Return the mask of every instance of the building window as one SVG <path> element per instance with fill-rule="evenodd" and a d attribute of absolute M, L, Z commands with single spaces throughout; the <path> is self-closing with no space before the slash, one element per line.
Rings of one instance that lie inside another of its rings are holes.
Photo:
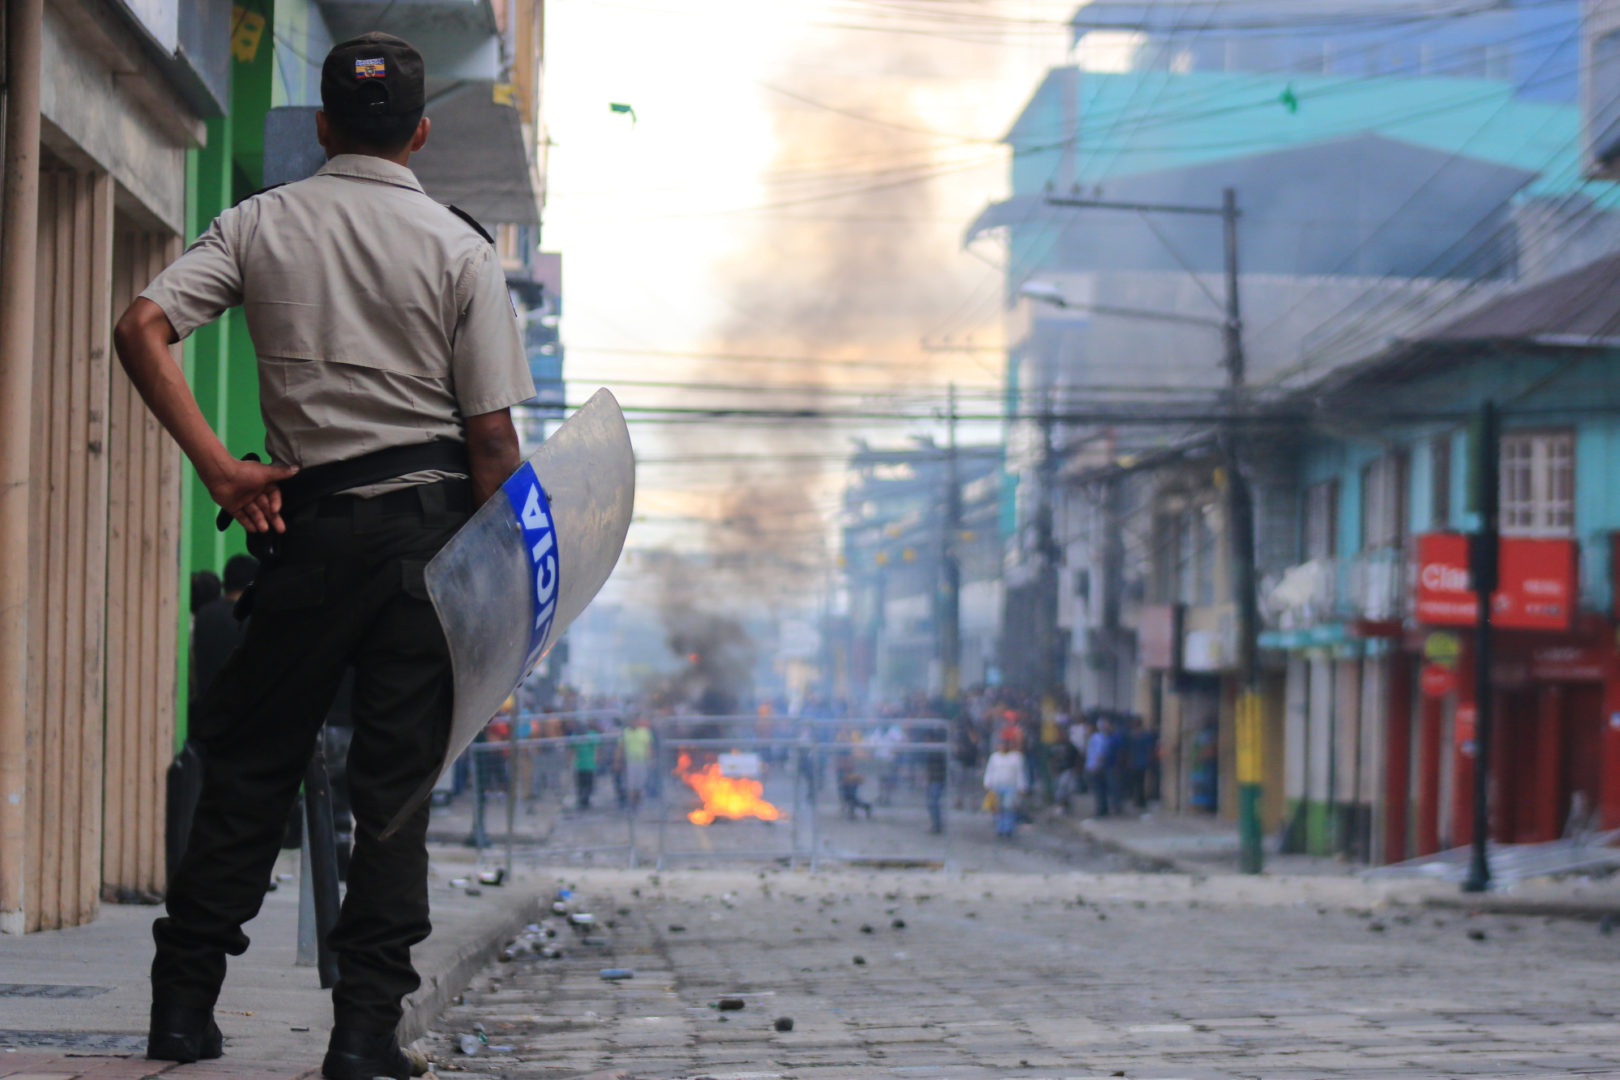
<path fill-rule="evenodd" d="M 1330 480 L 1311 486 L 1306 493 L 1306 508 L 1304 524 L 1304 552 L 1306 561 L 1331 560 L 1337 556 L 1338 502 L 1338 481 Z"/>
<path fill-rule="evenodd" d="M 1447 529 L 1451 523 L 1452 440 L 1448 433 L 1434 438 L 1431 445 L 1431 528 L 1437 530 Z"/>
<path fill-rule="evenodd" d="M 1530 537 L 1561 538 L 1572 536 L 1574 531 L 1574 435 L 1570 432 L 1542 432 L 1506 435 L 1500 443 L 1500 528 L 1504 535 Z"/>
<path fill-rule="evenodd" d="M 1590 115 L 1587 122 L 1589 142 L 1588 150 L 1593 160 L 1600 165 L 1611 166 L 1620 155 L 1620 32 L 1611 32 L 1597 39 L 1593 44 L 1587 75 L 1589 86 Z"/>
<path fill-rule="evenodd" d="M 1362 473 L 1362 549 L 1399 547 L 1404 543 L 1406 531 L 1406 499 L 1407 457 L 1402 451 L 1384 456 L 1365 467 Z"/>

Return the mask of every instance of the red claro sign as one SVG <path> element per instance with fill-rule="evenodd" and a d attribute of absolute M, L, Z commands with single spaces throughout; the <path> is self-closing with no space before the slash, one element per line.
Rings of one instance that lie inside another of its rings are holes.
<path fill-rule="evenodd" d="M 1499 587 L 1493 598 L 1492 625 L 1504 628 L 1561 631 L 1571 628 L 1576 601 L 1577 550 L 1574 541 L 1518 538 L 1505 538 L 1501 541 Z M 1420 624 L 1470 626 L 1476 623 L 1477 601 L 1470 584 L 1467 536 L 1454 533 L 1425 534 L 1418 538 L 1418 568 L 1415 607 L 1416 619 Z"/>

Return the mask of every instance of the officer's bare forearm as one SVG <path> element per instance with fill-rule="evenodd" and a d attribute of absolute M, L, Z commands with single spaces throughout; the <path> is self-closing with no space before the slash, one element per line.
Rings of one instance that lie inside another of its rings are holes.
<path fill-rule="evenodd" d="M 520 465 L 522 460 L 519 441 L 508 408 L 467 418 L 467 447 L 470 464 L 475 504 L 481 506 Z"/>
<path fill-rule="evenodd" d="M 230 467 L 231 457 L 203 415 L 169 346 L 179 339 L 166 315 L 158 305 L 142 297 L 136 299 L 116 324 L 113 340 L 122 366 L 149 409 L 180 446 L 206 484 Z"/>

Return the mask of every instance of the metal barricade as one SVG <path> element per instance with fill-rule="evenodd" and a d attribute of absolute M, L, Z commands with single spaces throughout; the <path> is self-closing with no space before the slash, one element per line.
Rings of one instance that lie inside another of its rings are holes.
<path fill-rule="evenodd" d="M 673 716 L 654 721 L 656 771 L 662 780 L 656 805 L 656 864 L 661 870 L 673 860 L 765 859 L 795 867 L 806 860 L 813 844 L 804 836 L 802 751 L 792 719 L 745 716 Z"/>
<path fill-rule="evenodd" d="M 620 852 L 630 867 L 636 865 L 636 821 L 639 799 L 630 798 L 617 754 L 623 731 L 616 729 L 561 736 L 516 738 L 476 742 L 468 749 L 464 790 L 447 798 L 440 818 L 454 831 L 467 828 L 467 843 L 477 848 L 482 862 L 486 852 L 499 851 L 499 862 L 510 875 L 519 857 L 534 865 Z M 599 712 L 517 717 L 514 730 L 526 730 L 526 721 L 537 718 L 572 723 L 618 720 L 624 712 Z"/>
<path fill-rule="evenodd" d="M 957 788 L 948 721 L 936 719 L 840 719 L 679 716 L 656 722 L 658 757 L 667 795 L 658 802 L 657 864 L 662 867 L 672 860 L 774 859 L 791 867 L 834 863 L 948 868 L 952 860 L 945 808 Z M 749 799 L 769 803 L 764 820 Z"/>

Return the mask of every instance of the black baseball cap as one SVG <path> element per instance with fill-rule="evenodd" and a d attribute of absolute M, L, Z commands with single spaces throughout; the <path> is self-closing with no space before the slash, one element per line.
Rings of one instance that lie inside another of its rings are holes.
<path fill-rule="evenodd" d="M 396 36 L 378 31 L 372 31 L 335 45 L 324 59 L 321 78 L 321 97 L 324 110 L 343 126 L 360 130 L 387 122 L 387 118 L 419 114 L 425 106 L 425 66 L 421 55 L 411 44 Z"/>

